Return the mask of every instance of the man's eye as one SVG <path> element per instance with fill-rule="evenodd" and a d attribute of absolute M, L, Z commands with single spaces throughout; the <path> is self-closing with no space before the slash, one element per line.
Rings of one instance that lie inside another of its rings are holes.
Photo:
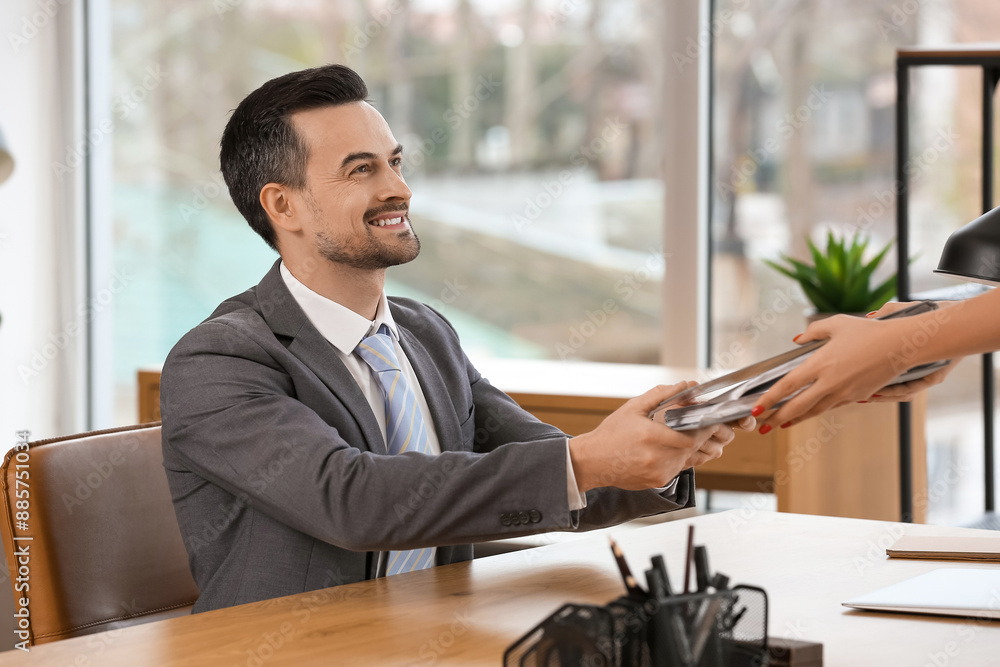
<path fill-rule="evenodd" d="M 401 165 L 401 158 L 397 157 L 391 160 L 391 165 L 393 166 L 397 166 Z"/>
<path fill-rule="evenodd" d="M 365 173 L 369 170 L 368 165 L 360 165 L 351 173 Z"/>

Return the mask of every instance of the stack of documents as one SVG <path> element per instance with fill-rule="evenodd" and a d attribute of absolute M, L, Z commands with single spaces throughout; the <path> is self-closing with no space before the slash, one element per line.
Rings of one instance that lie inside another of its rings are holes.
<path fill-rule="evenodd" d="M 750 415 L 760 396 L 785 375 L 800 365 L 828 341 L 820 340 L 808 343 L 794 349 L 686 390 L 668 399 L 649 414 L 650 419 L 663 422 L 672 429 L 679 431 L 699 429 L 721 423 L 733 422 Z M 898 376 L 892 384 L 904 383 L 921 378 L 947 365 L 950 361 L 939 361 L 912 368 Z M 923 301 L 879 319 L 886 319 L 914 315 L 937 309 L 936 303 Z M 776 408 L 794 397 L 797 392 L 778 403 Z M 693 401 L 700 401 L 692 405 L 684 405 Z"/>

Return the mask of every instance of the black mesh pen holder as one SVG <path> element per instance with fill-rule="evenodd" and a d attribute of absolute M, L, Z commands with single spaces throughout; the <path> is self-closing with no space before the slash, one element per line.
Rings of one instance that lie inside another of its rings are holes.
<path fill-rule="evenodd" d="M 767 596 L 763 589 L 741 585 L 731 589 L 658 598 L 635 594 L 619 598 L 605 606 L 566 604 L 509 647 L 504 656 L 504 667 L 767 667 Z"/>
<path fill-rule="evenodd" d="M 647 626 L 647 640 L 650 650 L 650 665 L 654 667 L 764 667 L 767 663 L 767 596 L 763 589 L 742 585 L 713 592 L 674 596 L 658 599 L 659 607 Z"/>

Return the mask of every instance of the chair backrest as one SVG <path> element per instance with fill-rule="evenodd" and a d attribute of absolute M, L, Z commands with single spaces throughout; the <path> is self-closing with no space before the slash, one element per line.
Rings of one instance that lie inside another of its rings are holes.
<path fill-rule="evenodd" d="M 21 618 L 17 640 L 37 644 L 188 614 L 198 595 L 175 516 L 163 467 L 159 422 L 32 442 L 24 452 L 16 448 L 7 453 L 0 471 L 3 510 L 0 525 L 15 601 L 15 616 L 21 609 L 19 598 L 28 598 L 29 629 Z"/>

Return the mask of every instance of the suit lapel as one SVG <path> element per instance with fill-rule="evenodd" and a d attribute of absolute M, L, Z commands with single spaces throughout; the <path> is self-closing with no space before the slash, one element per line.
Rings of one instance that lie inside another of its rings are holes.
<path fill-rule="evenodd" d="M 417 338 L 408 330 L 399 324 L 398 319 L 396 323 L 399 333 L 401 346 L 417 377 L 430 411 L 434 427 L 442 451 L 455 450 L 461 448 L 461 438 L 458 419 L 447 387 L 431 356 Z"/>
<path fill-rule="evenodd" d="M 275 335 L 291 338 L 291 343 L 287 347 L 288 351 L 296 357 L 347 407 L 364 435 L 368 451 L 381 454 L 386 453 L 386 446 L 377 421 L 365 397 L 353 376 L 337 355 L 334 348 L 310 322 L 289 291 L 280 274 L 278 260 L 259 284 L 256 292 L 262 315 Z M 351 443 L 360 448 L 363 443 Z"/>

